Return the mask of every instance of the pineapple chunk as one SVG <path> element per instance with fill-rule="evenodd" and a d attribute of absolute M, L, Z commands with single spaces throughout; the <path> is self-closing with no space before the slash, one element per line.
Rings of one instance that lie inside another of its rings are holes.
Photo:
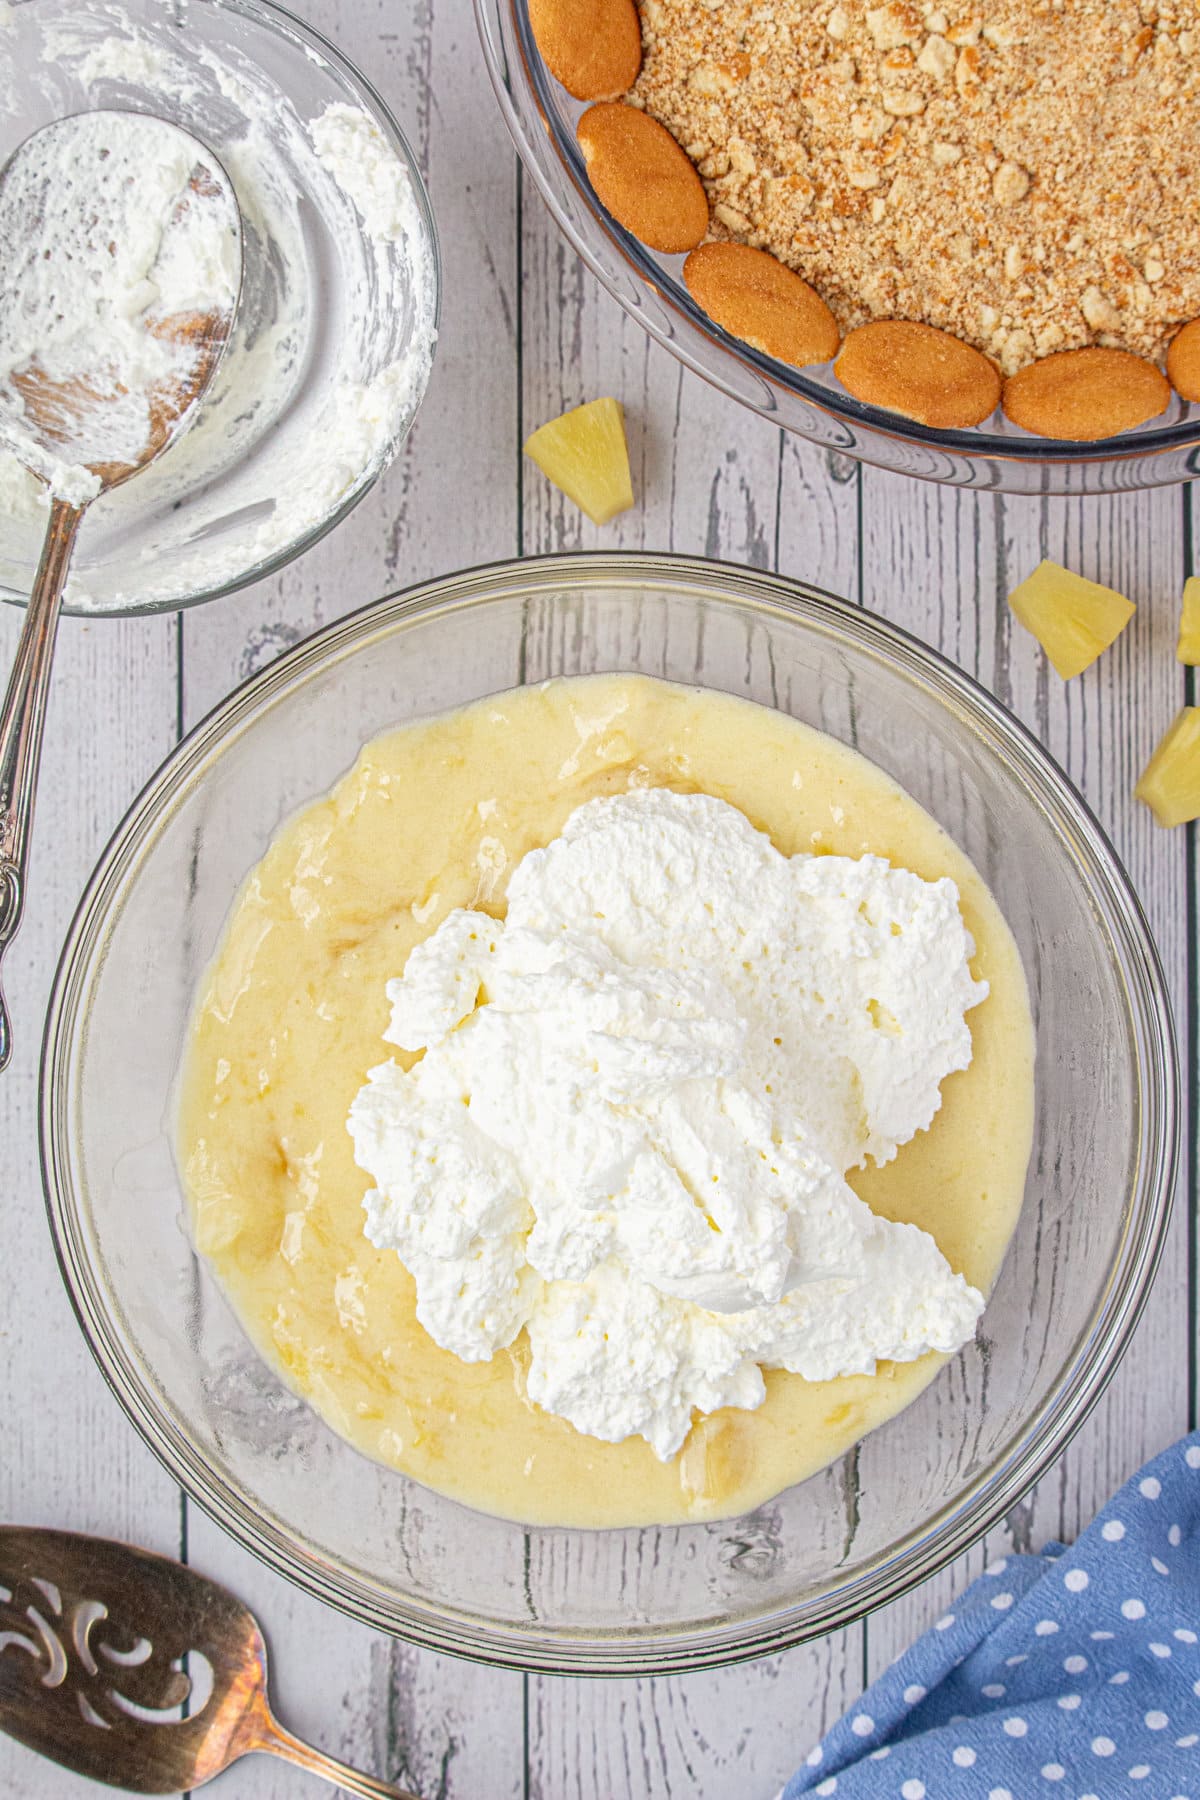
<path fill-rule="evenodd" d="M 1161 826 L 1170 827 L 1200 818 L 1200 707 L 1186 707 L 1181 712 L 1154 752 L 1135 789 L 1136 797 L 1150 807 Z"/>
<path fill-rule="evenodd" d="M 1047 559 L 1009 596 L 1009 603 L 1018 620 L 1038 639 L 1058 674 L 1068 680 L 1085 670 L 1116 640 L 1135 612 L 1134 604 L 1114 590 L 1074 574 Z"/>
<path fill-rule="evenodd" d="M 632 507 L 634 501 L 622 409 L 617 401 L 608 396 L 582 405 L 541 426 L 527 440 L 523 449 L 547 476 L 598 525 L 606 524 L 617 514 Z"/>
<path fill-rule="evenodd" d="M 743 1428 L 729 1410 L 703 1417 L 695 1423 L 680 1454 L 678 1467 L 680 1484 L 689 1513 L 695 1516 L 709 1516 L 718 1506 L 730 1504 L 745 1481 L 749 1466 L 749 1455 Z"/>
<path fill-rule="evenodd" d="M 1186 580 L 1183 591 L 1180 626 L 1176 658 L 1182 663 L 1193 666 L 1200 665 L 1200 578 L 1192 576 Z"/>

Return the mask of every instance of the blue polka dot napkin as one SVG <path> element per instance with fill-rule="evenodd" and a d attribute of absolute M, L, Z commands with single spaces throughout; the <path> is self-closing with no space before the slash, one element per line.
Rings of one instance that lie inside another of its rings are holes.
<path fill-rule="evenodd" d="M 1121 1490 L 1072 1548 L 1049 1544 L 1040 1555 L 1018 1555 L 993 1563 L 944 1617 L 894 1664 L 811 1754 L 779 1800 L 812 1794 L 846 1800 L 1150 1800 L 1200 1800 L 1200 1431 L 1162 1454 Z"/>

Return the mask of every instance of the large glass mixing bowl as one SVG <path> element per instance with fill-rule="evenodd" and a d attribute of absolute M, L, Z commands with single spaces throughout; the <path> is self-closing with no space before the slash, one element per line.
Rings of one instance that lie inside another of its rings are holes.
<path fill-rule="evenodd" d="M 396 453 L 423 395 L 439 300 L 439 262 L 434 222 L 416 160 L 386 103 L 331 43 L 271 0 L 18 0 L 0 8 L 0 165 L 29 134 L 55 119 L 90 108 L 156 113 L 183 127 L 222 159 L 243 210 L 244 278 L 233 338 L 196 421 L 153 467 L 95 503 L 84 522 L 65 597 L 66 611 L 135 613 L 173 610 L 231 591 L 279 570 L 347 516 Z M 386 154 L 397 159 L 411 200 L 402 231 L 372 229 L 345 185 L 321 161 L 310 134 L 329 107 L 370 122 Z M 46 527 L 35 484 L 6 452 L 0 455 L 0 599 L 25 602 Z M 395 372 L 414 369 L 398 407 L 383 395 Z"/>
<path fill-rule="evenodd" d="M 773 1651 L 845 1624 L 930 1575 L 996 1521 L 1059 1453 L 1111 1375 L 1146 1297 L 1168 1213 L 1176 1153 L 1176 1074 L 1169 1010 L 1146 924 L 1111 848 L 1077 794 L 1021 726 L 971 680 L 899 630 L 799 583 L 677 557 L 579 554 L 454 575 L 366 608 L 301 645 L 226 700 L 168 759 L 120 827 L 88 886 L 65 950 L 47 1023 L 42 1084 L 43 1171 L 61 1264 L 88 1341 L 128 1415 L 174 1476 L 240 1541 L 316 1595 L 374 1625 L 428 1646 L 511 1665 L 584 1673 L 676 1670 Z M 1038 1028 L 1036 1136 L 1023 1215 L 979 1334 L 913 1405 L 838 1464 L 739 1521 L 600 1533 L 524 1528 L 471 1512 L 362 1457 L 332 1432 L 260 1361 L 188 1238 L 173 1153 L 174 1087 L 197 982 L 216 949 L 235 891 L 284 819 L 331 787 L 372 734 L 513 685 L 594 670 L 630 670 L 731 692 L 783 710 L 852 744 L 901 783 L 968 852 L 995 892 L 1021 947 Z"/>
<path fill-rule="evenodd" d="M 829 367 L 796 370 L 750 347 L 717 326 L 690 297 L 681 276 L 684 257 L 653 253 L 621 226 L 596 199 L 576 140 L 575 127 L 585 108 L 550 76 L 535 46 L 528 18 L 528 0 L 473 0 L 484 54 L 504 120 L 525 166 L 563 234 L 610 294 L 655 339 L 712 385 L 772 422 L 826 447 L 897 472 L 955 485 L 1026 494 L 1100 493 L 1172 484 L 1200 474 L 1200 408 L 1173 396 L 1168 410 L 1149 426 L 1097 443 L 1058 443 L 1026 432 L 999 413 L 976 429 L 937 431 L 853 398 Z"/>

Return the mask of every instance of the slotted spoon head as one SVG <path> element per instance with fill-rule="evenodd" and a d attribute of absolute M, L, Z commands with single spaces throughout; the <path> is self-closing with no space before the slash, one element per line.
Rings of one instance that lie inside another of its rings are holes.
<path fill-rule="evenodd" d="M 269 1752 L 366 1800 L 417 1800 L 409 1791 L 351 1768 L 294 1737 L 274 1720 L 266 1697 L 267 1653 L 260 1626 L 230 1592 L 169 1558 L 82 1534 L 0 1525 L 0 1730 L 61 1765 L 108 1785 L 144 1794 L 170 1794 L 200 1787 L 249 1751 Z"/>
<path fill-rule="evenodd" d="M 0 1728 L 32 1749 L 83 1775 L 145 1794 L 171 1794 L 206 1782 L 260 1742 L 271 1723 L 266 1700 L 267 1650 L 256 1620 L 229 1592 L 186 1567 L 123 1544 L 56 1531 L 0 1525 Z"/>
<path fill-rule="evenodd" d="M 233 330 L 242 281 L 242 215 L 230 179 L 214 154 L 181 128 L 154 115 L 99 109 L 55 121 L 26 138 L 0 172 L 0 439 L 36 474 L 56 485 L 67 467 L 94 476 L 92 497 L 128 479 L 160 455 L 188 424 L 211 382 Z M 123 369 L 100 350 L 107 326 L 143 336 L 146 353 L 141 385 L 130 386 Z M 164 173 L 153 193 L 169 207 L 158 236 L 156 220 L 144 231 L 129 222 L 129 196 L 139 199 L 148 170 Z M 89 263 L 119 271 L 115 296 L 96 281 L 90 294 L 81 289 L 77 270 Z M 181 276 L 189 254 L 203 253 L 193 301 Z"/>

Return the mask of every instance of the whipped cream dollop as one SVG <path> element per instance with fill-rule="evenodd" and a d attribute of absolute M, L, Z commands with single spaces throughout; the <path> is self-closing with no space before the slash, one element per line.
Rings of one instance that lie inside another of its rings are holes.
<path fill-rule="evenodd" d="M 527 1331 L 529 1398 L 592 1436 L 612 1442 L 640 1433 L 664 1460 L 679 1450 L 696 1412 L 761 1404 L 764 1366 L 824 1380 L 959 1347 L 972 1335 L 983 1297 L 951 1269 L 928 1233 L 875 1216 L 844 1179 L 849 1168 L 886 1162 L 938 1112 L 941 1081 L 972 1058 L 965 1013 L 987 995 L 968 968 L 973 949 L 951 880 L 929 882 L 873 856 L 783 855 L 733 807 L 715 798 L 650 788 L 584 803 L 549 847 L 526 854 L 510 876 L 505 920 L 457 909 L 410 954 L 402 977 L 389 983 L 389 1041 L 422 1057 L 407 1071 L 391 1060 L 371 1070 L 349 1113 L 357 1160 L 376 1184 L 364 1199 L 368 1239 L 396 1251 L 416 1281 L 418 1320 L 438 1343 L 465 1360 L 484 1360 Z"/>

